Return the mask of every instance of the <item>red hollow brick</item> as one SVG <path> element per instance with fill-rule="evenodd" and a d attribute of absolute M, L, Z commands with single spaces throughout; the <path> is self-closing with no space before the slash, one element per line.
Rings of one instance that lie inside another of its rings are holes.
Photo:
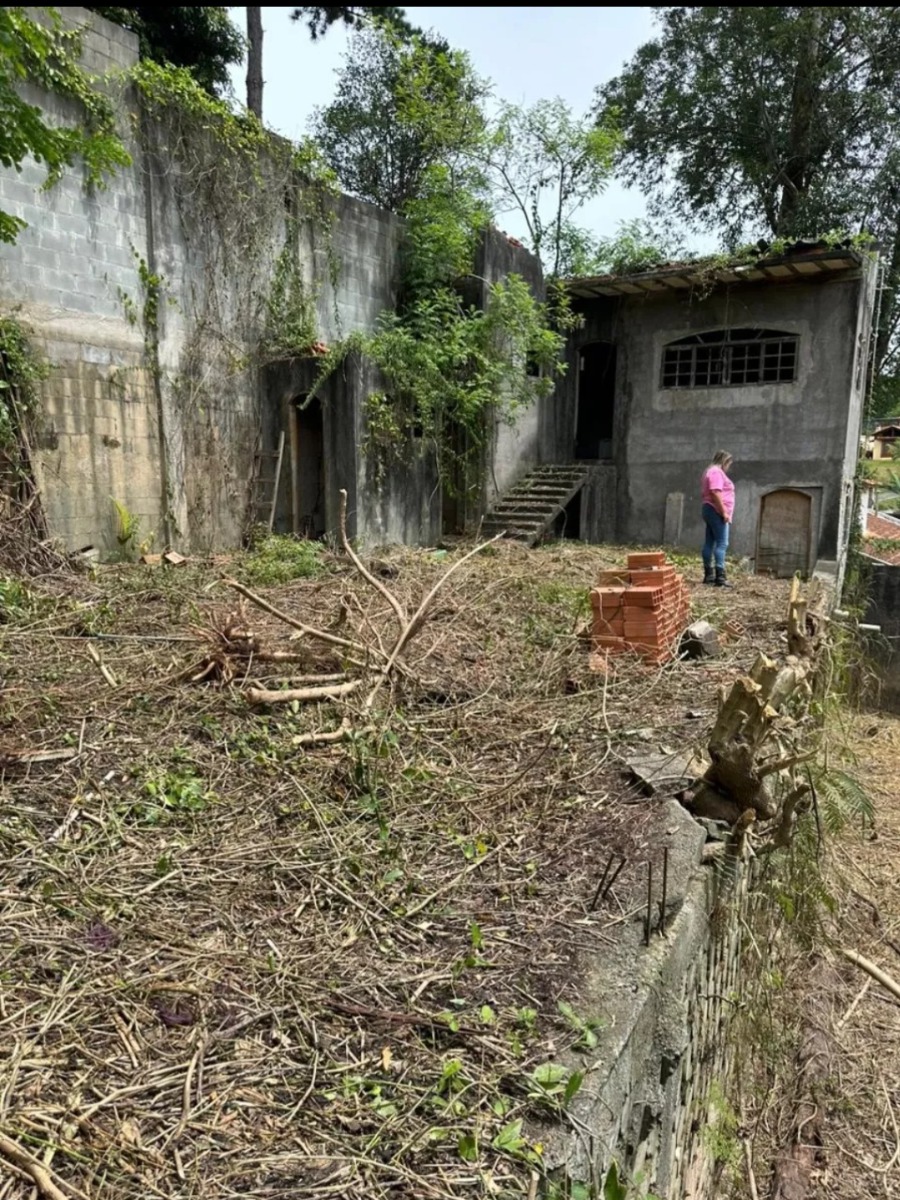
<path fill-rule="evenodd" d="M 643 567 L 660 566 L 664 565 L 666 561 L 665 552 L 644 552 L 638 553 L 628 554 L 627 563 L 629 569 L 638 569 Z"/>

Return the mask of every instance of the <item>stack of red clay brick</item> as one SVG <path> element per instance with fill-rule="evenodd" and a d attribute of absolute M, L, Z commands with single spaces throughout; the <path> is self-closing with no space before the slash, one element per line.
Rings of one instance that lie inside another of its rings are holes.
<path fill-rule="evenodd" d="M 685 582 L 661 552 L 629 554 L 626 569 L 602 570 L 591 595 L 593 613 L 592 648 L 601 666 L 606 656 L 634 652 L 650 663 L 663 663 L 675 655 L 678 637 L 689 622 L 689 598 Z"/>

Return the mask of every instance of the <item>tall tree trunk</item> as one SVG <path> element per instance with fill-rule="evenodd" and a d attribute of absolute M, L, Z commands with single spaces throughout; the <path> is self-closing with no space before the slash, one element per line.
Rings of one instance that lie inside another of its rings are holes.
<path fill-rule="evenodd" d="M 780 169 L 781 193 L 775 229 L 776 236 L 795 235 L 805 232 L 794 227 L 797 211 L 809 188 L 811 171 L 814 161 L 813 132 L 820 81 L 819 60 L 822 25 L 822 8 L 811 8 L 803 19 L 807 27 L 798 37 L 797 56 L 791 103 L 791 118 L 787 153 Z"/>
<path fill-rule="evenodd" d="M 263 87 L 262 62 L 263 32 L 260 7 L 247 7 L 248 58 L 247 73 L 247 108 L 261 120 Z"/>

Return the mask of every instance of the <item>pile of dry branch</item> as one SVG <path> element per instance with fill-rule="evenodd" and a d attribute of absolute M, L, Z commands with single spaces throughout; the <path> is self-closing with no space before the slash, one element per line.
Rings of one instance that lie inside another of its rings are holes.
<path fill-rule="evenodd" d="M 548 1067 L 591 1044 L 578 980 L 640 926 L 647 862 L 661 869 L 668 838 L 664 807 L 630 789 L 625 763 L 636 748 L 708 741 L 716 687 L 751 669 L 758 651 L 783 652 L 785 586 L 752 578 L 728 598 L 695 588 L 697 614 L 741 629 L 721 659 L 651 668 L 624 661 L 612 676 L 594 677 L 576 630 L 598 567 L 624 562 L 624 554 L 575 545 L 530 550 L 500 543 L 479 553 L 391 551 L 383 563 L 325 556 L 320 575 L 272 587 L 255 584 L 239 558 L 227 570 L 245 608 L 225 615 L 208 598 L 224 584 L 210 567 L 118 567 L 74 579 L 64 595 L 42 594 L 31 618 L 1 628 L 0 793 L 0 1200 L 42 1196 L 118 1200 L 134 1196 L 197 1200 L 300 1196 L 371 1200 L 532 1195 L 541 1159 L 527 1132 L 543 1116 L 564 1120 L 561 1079 Z M 613 854 L 624 866 L 598 901 L 604 866 Z"/>

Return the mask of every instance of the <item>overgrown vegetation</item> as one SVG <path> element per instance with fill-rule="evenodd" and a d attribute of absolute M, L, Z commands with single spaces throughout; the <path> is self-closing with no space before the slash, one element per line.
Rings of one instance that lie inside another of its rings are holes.
<path fill-rule="evenodd" d="M 134 8 L 92 6 L 88 9 L 138 35 L 141 58 L 188 70 L 199 85 L 209 94 L 224 96 L 230 92 L 229 66 L 240 62 L 244 54 L 245 44 L 243 36 L 231 19 L 227 7 L 138 6 Z"/>
<path fill-rule="evenodd" d="M 326 569 L 324 561 L 325 550 L 321 543 L 277 535 L 268 535 L 259 540 L 241 560 L 239 571 L 240 577 L 254 586 L 274 586 L 297 579 L 313 578 L 323 574 Z"/>
<path fill-rule="evenodd" d="M 872 835 L 873 800 L 862 780 L 857 756 L 858 706 L 867 693 L 871 671 L 867 649 L 851 623 L 834 622 L 821 648 L 809 699 L 788 713 L 788 742 L 792 750 L 815 751 L 803 770 L 810 800 L 799 809 L 789 845 L 760 855 L 752 876 L 752 896 L 746 917 L 745 956 L 741 1002 L 734 1007 L 731 1040 L 743 1049 L 737 1060 L 736 1093 L 742 1114 L 742 1138 L 750 1144 L 759 1137 L 757 1172 L 768 1173 L 787 1142 L 771 1141 L 762 1126 L 782 1127 L 772 1114 L 780 1112 L 782 1124 L 795 1120 L 805 1084 L 797 1065 L 806 1062 L 812 1027 L 822 1030 L 827 1001 L 809 989 L 809 981 L 843 940 L 842 913 L 849 888 L 844 867 L 846 847 Z M 818 1109 L 807 1138 L 816 1145 L 823 1109 Z M 823 1078 L 815 1088 L 829 1087 L 827 1063 L 820 1062 Z"/>
<path fill-rule="evenodd" d="M 84 165 L 86 186 L 99 188 L 107 176 L 132 162 L 117 132 L 114 103 L 96 87 L 97 81 L 80 66 L 81 34 L 64 27 L 57 12 L 44 10 L 40 20 L 32 19 L 23 7 L 0 7 L 0 164 L 20 170 L 29 156 L 46 168 L 45 188 L 53 187 L 60 179 L 65 168 L 80 160 Z M 40 108 L 25 100 L 19 90 L 24 81 L 73 103 L 75 119 L 48 122 Z M 26 220 L 0 209 L 0 241 L 11 243 L 27 225 Z"/>
<path fill-rule="evenodd" d="M 513 422 L 521 409 L 549 392 L 561 370 L 562 331 L 568 318 L 562 302 L 552 315 L 524 280 L 514 274 L 502 281 L 479 278 L 476 268 L 477 249 L 491 219 L 485 170 L 489 143 L 511 172 L 513 110 L 506 110 L 504 130 L 491 135 L 480 105 L 485 90 L 466 59 L 439 41 L 418 36 L 407 43 L 380 27 L 355 38 L 340 82 L 337 102 L 317 116 L 317 127 L 340 181 L 358 194 L 400 211 L 406 221 L 399 307 L 381 314 L 375 331 L 354 333 L 331 348 L 319 375 L 319 385 L 353 352 L 375 365 L 385 385 L 370 392 L 366 408 L 366 447 L 379 472 L 391 461 L 407 461 L 425 446 L 449 491 L 466 489 L 469 464 L 477 459 L 495 420 Z M 529 166 L 531 183 L 537 188 L 537 160 Z M 530 210 L 540 197 L 522 192 Z M 581 186 L 581 179 L 563 184 L 564 189 Z"/>
<path fill-rule="evenodd" d="M 32 344 L 26 327 L 16 317 L 0 317 L 0 451 L 12 452 L 17 449 L 21 433 L 33 425 L 40 411 L 41 382 L 47 377 L 48 365 Z M 19 461 L 14 453 L 12 459 Z"/>

